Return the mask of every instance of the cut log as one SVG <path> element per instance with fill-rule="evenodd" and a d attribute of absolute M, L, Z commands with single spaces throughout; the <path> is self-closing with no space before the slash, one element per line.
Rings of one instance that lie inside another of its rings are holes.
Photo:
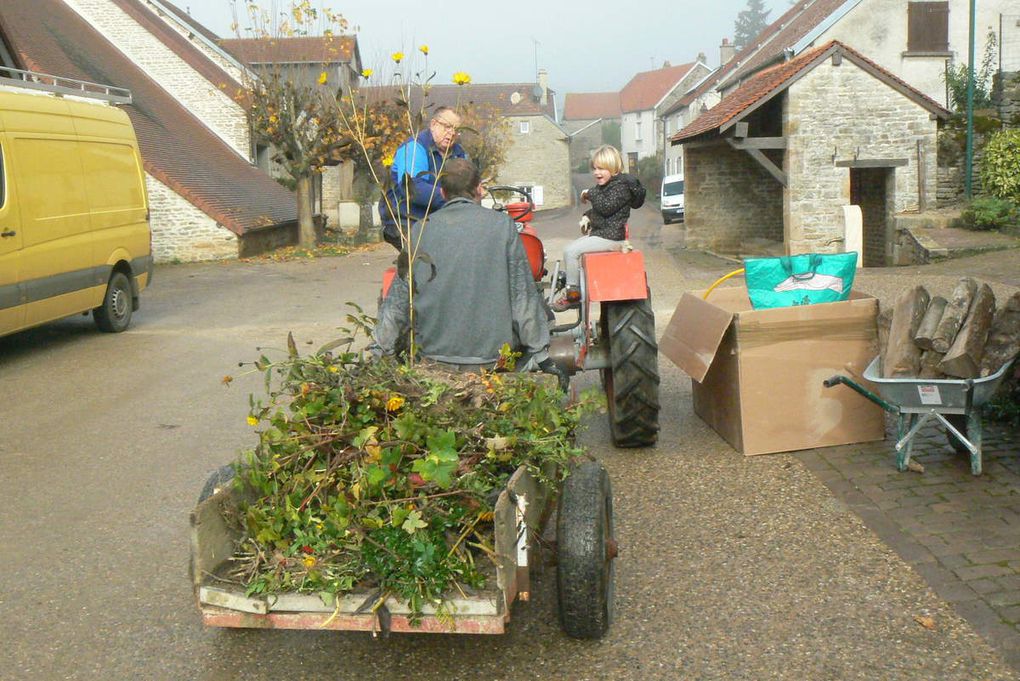
<path fill-rule="evenodd" d="M 973 299 L 977 291 L 977 283 L 973 278 L 965 277 L 960 280 L 949 300 L 937 329 L 932 338 L 932 349 L 945 354 L 952 345 L 966 317 Z"/>
<path fill-rule="evenodd" d="M 1015 292 L 995 314 L 982 359 L 980 375 L 984 377 L 995 373 L 1007 362 L 1020 352 L 1020 292 Z"/>
<path fill-rule="evenodd" d="M 919 375 L 921 350 L 915 343 L 914 340 L 931 298 L 924 286 L 916 286 L 900 296 L 894 305 L 883 374 L 885 378 L 904 377 L 915 377 Z"/>
<path fill-rule="evenodd" d="M 934 350 L 926 350 L 921 354 L 919 377 L 927 379 L 942 379 L 947 377 L 937 368 L 944 355 Z"/>
<path fill-rule="evenodd" d="M 975 378 L 979 376 L 984 348 L 990 330 L 995 309 L 995 300 L 993 292 L 987 284 L 983 284 L 974 298 L 964 323 L 951 347 L 939 365 L 939 370 L 948 375 L 959 378 Z"/>
<path fill-rule="evenodd" d="M 915 336 L 915 343 L 924 350 L 932 350 L 932 339 L 935 334 L 947 305 L 947 300 L 940 296 L 934 296 L 930 302 L 928 308 Z"/>
<path fill-rule="evenodd" d="M 883 372 L 886 365 L 886 354 L 893 312 L 891 308 L 883 308 L 877 318 L 878 340 L 878 352 L 880 356 L 880 362 L 879 366 L 880 374 Z"/>

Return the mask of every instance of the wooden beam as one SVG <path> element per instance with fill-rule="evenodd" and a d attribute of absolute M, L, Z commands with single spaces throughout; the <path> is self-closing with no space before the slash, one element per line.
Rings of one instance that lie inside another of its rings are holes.
<path fill-rule="evenodd" d="M 733 148 L 745 151 L 749 155 L 763 167 L 778 181 L 785 187 L 788 186 L 788 182 L 787 175 L 757 148 L 741 148 L 736 140 L 727 137 L 727 141 Z"/>
<path fill-rule="evenodd" d="M 908 165 L 908 159 L 902 158 L 896 158 L 894 159 L 862 159 L 842 161 L 836 161 L 834 166 L 849 168 L 885 168 L 905 166 Z"/>
<path fill-rule="evenodd" d="M 746 138 L 748 134 L 749 130 L 749 126 L 748 122 L 744 121 L 740 121 L 735 124 L 734 133 L 735 138 Z"/>
<path fill-rule="evenodd" d="M 787 148 L 787 137 L 751 137 L 735 140 L 732 144 L 733 147 L 739 149 L 783 149 Z"/>

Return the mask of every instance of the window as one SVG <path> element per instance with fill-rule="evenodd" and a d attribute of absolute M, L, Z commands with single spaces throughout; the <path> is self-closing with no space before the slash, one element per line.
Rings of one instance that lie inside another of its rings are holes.
<path fill-rule="evenodd" d="M 948 26 L 949 3 L 945 1 L 939 2 L 925 2 L 908 2 L 908 26 L 907 53 L 945 53 L 949 51 Z"/>
<path fill-rule="evenodd" d="M 519 130 L 520 134 L 530 134 L 530 121 L 519 121 Z"/>
<path fill-rule="evenodd" d="M 639 142 L 642 138 L 641 129 L 641 121 L 635 121 L 635 132 L 634 139 Z"/>

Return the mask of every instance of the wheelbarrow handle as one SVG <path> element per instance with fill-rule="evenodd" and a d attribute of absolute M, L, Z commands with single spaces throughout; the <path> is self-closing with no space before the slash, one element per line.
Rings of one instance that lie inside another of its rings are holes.
<path fill-rule="evenodd" d="M 831 388 L 841 384 L 846 385 L 864 397 L 891 413 L 896 414 L 900 412 L 899 406 L 891 404 L 874 393 L 870 391 L 843 375 L 837 375 L 823 381 L 824 387 Z"/>

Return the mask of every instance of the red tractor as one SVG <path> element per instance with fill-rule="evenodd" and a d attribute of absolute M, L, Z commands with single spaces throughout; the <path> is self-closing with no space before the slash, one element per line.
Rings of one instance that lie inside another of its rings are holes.
<path fill-rule="evenodd" d="M 599 370 L 606 395 L 612 440 L 617 447 L 642 447 L 654 445 L 658 436 L 659 382 L 655 325 L 643 255 L 640 251 L 588 253 L 581 258 L 581 301 L 575 318 L 559 324 L 548 305 L 566 283 L 558 260 L 551 274 L 547 271 L 545 248 L 533 225 L 534 205 L 527 189 L 510 186 L 495 186 L 487 188 L 495 210 L 507 212 L 516 222 L 537 286 L 548 293 L 545 299 L 551 326 L 550 356 L 561 370 L 569 376 L 584 370 Z M 395 267 L 383 274 L 383 297 L 395 273 Z M 495 198 L 502 195 L 524 199 L 503 203 Z"/>

